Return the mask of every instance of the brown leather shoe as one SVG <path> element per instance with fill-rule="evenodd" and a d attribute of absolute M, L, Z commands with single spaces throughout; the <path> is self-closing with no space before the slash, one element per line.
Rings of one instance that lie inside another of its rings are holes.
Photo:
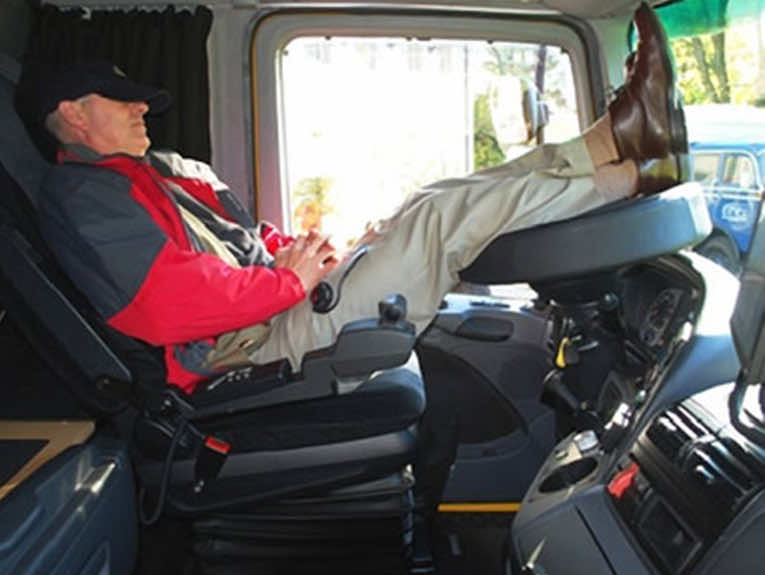
<path fill-rule="evenodd" d="M 661 158 L 670 153 L 687 153 L 687 138 L 683 113 L 674 84 L 674 74 L 664 31 L 656 15 L 648 5 L 644 3 L 636 11 L 634 21 L 638 30 L 639 40 L 634 60 L 628 63 L 629 71 L 624 86 L 609 108 L 614 139 L 621 159 L 633 159 L 639 163 L 650 158 Z"/>
<path fill-rule="evenodd" d="M 652 195 L 658 193 L 675 186 L 683 182 L 685 176 L 688 172 L 688 159 L 687 155 L 677 155 L 672 153 L 662 158 L 645 160 L 639 167 L 638 190 L 637 195 L 644 196 Z"/>

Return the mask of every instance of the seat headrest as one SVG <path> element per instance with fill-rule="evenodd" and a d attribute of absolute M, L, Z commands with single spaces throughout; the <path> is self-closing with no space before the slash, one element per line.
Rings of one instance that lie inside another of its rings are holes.
<path fill-rule="evenodd" d="M 32 141 L 24 125 L 16 112 L 14 105 L 15 86 L 20 74 L 21 66 L 18 62 L 6 55 L 0 53 L 0 124 L 4 127 L 0 132 L 0 162 L 19 185 L 29 199 L 33 206 L 37 207 L 37 196 L 42 180 L 50 166 L 43 158 L 39 151 Z"/>

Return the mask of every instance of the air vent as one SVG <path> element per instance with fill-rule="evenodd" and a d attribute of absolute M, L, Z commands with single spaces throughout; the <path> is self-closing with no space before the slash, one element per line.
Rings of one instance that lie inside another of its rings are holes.
<path fill-rule="evenodd" d="M 707 492 L 712 497 L 724 508 L 735 510 L 739 502 L 758 485 L 761 471 L 755 466 L 751 465 L 755 462 L 745 455 L 742 450 L 730 442 L 724 438 L 718 438 L 714 441 L 697 447 L 689 458 L 688 467 L 692 467 L 695 474 L 695 478 L 709 488 Z"/>
<path fill-rule="evenodd" d="M 753 467 L 754 461 L 742 449 L 728 438 L 718 436 L 699 418 L 686 407 L 681 405 L 668 410 L 656 418 L 647 432 L 647 436 L 657 449 L 671 462 L 676 471 L 687 483 L 701 489 L 705 499 L 717 509 L 733 512 L 744 497 L 757 485 L 760 469 Z"/>
<path fill-rule="evenodd" d="M 697 419 L 682 406 L 678 406 L 665 412 L 656 418 L 647 432 L 647 436 L 659 451 L 670 461 L 678 461 L 682 458 L 689 448 L 703 438 L 710 436 L 711 432 Z"/>

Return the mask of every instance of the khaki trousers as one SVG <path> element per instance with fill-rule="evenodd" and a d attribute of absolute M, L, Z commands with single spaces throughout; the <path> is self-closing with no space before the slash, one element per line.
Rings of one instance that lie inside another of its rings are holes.
<path fill-rule="evenodd" d="M 297 370 L 305 352 L 332 344 L 344 324 L 357 319 L 376 317 L 378 301 L 391 294 L 402 293 L 408 302 L 408 320 L 414 323 L 418 334 L 426 328 L 433 318 L 444 295 L 458 284 L 458 271 L 468 266 L 497 235 L 576 215 L 616 199 L 596 190 L 592 178 L 594 168 L 583 139 L 580 137 L 562 144 L 542 146 L 509 163 L 461 178 L 441 181 L 427 187 L 407 200 L 392 217 L 380 223 L 385 232 L 347 277 L 338 306 L 328 314 L 315 314 L 306 300 L 273 318 L 271 333 L 263 345 L 249 355 L 251 362 L 263 363 L 286 357 Z M 342 270 L 338 269 L 327 279 L 334 285 Z"/>

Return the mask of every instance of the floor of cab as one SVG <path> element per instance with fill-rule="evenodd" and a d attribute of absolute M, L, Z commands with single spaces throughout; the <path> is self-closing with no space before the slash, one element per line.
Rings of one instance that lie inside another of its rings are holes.
<path fill-rule="evenodd" d="M 505 556 L 504 551 L 508 541 L 510 525 L 513 517 L 513 513 L 440 513 L 436 523 L 433 546 L 436 563 L 435 575 L 499 575 L 503 573 Z"/>
<path fill-rule="evenodd" d="M 432 546 L 435 557 L 435 575 L 499 575 L 504 573 L 505 548 L 513 515 L 509 513 L 440 513 L 436 522 Z M 189 526 L 182 521 L 165 517 L 153 527 L 144 528 L 142 533 L 139 559 L 135 575 L 197 575 L 198 571 L 187 550 L 192 535 Z M 250 575 L 291 575 L 306 572 L 336 575 L 404 575 L 404 572 L 370 569 L 369 564 L 360 569 L 327 569 L 318 561 L 294 563 L 283 562 L 277 568 L 254 561 L 240 572 Z M 228 571 L 224 569 L 221 573 L 235 573 L 239 575 L 240 571 Z"/>

